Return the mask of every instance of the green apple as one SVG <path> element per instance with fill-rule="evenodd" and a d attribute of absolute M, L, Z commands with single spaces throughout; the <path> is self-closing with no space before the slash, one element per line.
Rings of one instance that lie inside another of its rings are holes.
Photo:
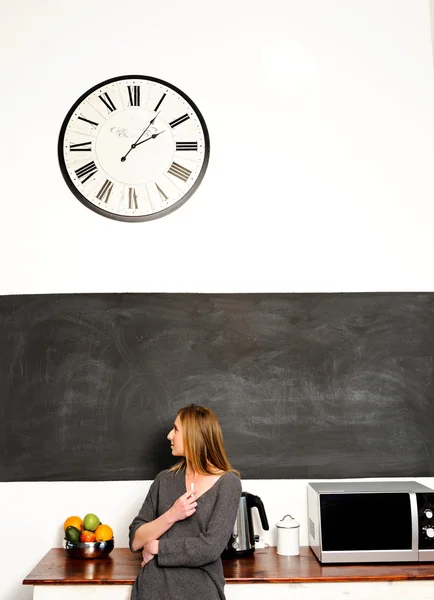
<path fill-rule="evenodd" d="M 90 513 L 85 516 L 83 520 L 84 528 L 86 530 L 94 532 L 100 524 L 100 520 L 94 513 Z"/>

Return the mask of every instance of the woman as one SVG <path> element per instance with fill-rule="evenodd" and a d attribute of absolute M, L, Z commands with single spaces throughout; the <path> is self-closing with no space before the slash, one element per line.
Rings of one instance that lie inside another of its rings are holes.
<path fill-rule="evenodd" d="M 241 492 L 241 485 L 238 472 L 231 468 L 224 449 L 221 428 L 217 417 L 210 409 L 199 406 L 191 405 L 180 410 L 173 426 L 167 437 L 170 442 L 173 456 L 182 457 L 173 468 L 160 472 L 152 484 L 141 510 L 130 526 L 130 550 L 142 552 L 142 568 L 133 587 L 131 600 L 189 600 L 193 598 L 211 600 L 224 600 L 224 587 L 225 583 L 220 556 L 230 538 L 236 518 Z"/>

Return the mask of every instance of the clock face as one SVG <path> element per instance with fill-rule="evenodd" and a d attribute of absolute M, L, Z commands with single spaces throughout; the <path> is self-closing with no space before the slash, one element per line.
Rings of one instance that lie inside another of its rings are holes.
<path fill-rule="evenodd" d="M 68 113 L 61 128 L 58 147 L 59 163 L 66 182 L 78 199 L 91 209 L 110 218 L 126 221 L 142 221 L 161 217 L 178 208 L 194 193 L 204 176 L 209 158 L 209 136 L 205 122 L 199 110 L 186 94 L 169 83 L 151 77 L 134 75 L 113 78 L 95 86 L 78 99 Z"/>

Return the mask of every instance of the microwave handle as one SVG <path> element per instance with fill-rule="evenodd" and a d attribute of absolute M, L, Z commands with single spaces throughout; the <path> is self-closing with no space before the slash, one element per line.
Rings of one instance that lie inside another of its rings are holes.
<path fill-rule="evenodd" d="M 419 544 L 419 527 L 418 510 L 416 492 L 410 492 L 410 501 L 411 517 L 412 539 L 412 551 L 418 554 Z"/>

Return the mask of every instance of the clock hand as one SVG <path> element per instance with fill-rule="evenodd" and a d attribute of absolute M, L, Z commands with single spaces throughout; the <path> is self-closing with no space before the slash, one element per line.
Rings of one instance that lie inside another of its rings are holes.
<path fill-rule="evenodd" d="M 130 149 L 128 151 L 125 155 L 126 156 L 121 157 L 121 162 L 125 162 L 126 159 L 128 155 L 131 151 L 133 149 L 136 147 L 140 140 L 152 124 L 153 124 L 157 117 L 159 113 L 156 113 L 156 114 L 150 122 L 146 128 L 137 139 L 135 143 L 131 145 Z"/>
<path fill-rule="evenodd" d="M 160 134 L 164 133 L 164 129 L 163 131 L 158 132 L 151 135 L 150 137 L 135 144 L 133 144 L 134 147 L 138 147 L 137 146 L 142 144 L 150 140 L 150 139 L 154 139 L 160 135 Z"/>

